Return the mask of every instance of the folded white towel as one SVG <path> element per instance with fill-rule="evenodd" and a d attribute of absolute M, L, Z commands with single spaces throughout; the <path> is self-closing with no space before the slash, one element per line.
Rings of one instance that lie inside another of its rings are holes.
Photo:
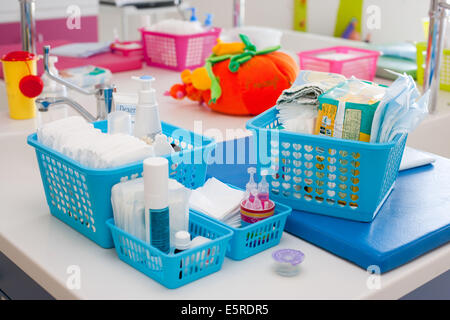
<path fill-rule="evenodd" d="M 244 192 L 243 191 L 232 188 L 224 183 L 215 178 L 211 178 L 206 181 L 204 185 L 192 191 L 189 203 L 190 208 L 205 214 L 216 219 L 224 222 L 229 219 L 233 219 L 239 213 L 240 203 L 244 196 Z"/>

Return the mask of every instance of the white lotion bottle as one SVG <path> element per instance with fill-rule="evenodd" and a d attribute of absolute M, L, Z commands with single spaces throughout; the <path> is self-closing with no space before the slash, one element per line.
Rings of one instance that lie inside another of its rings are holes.
<path fill-rule="evenodd" d="M 145 208 L 146 240 L 153 246 L 165 253 L 169 253 L 170 249 L 170 233 L 168 192 L 169 194 L 169 180 L 168 159 L 160 157 L 151 157 L 144 160 L 143 165 L 144 192 Z"/>
<path fill-rule="evenodd" d="M 157 135 L 162 133 L 161 124 L 155 90 L 152 86 L 152 82 L 156 79 L 151 76 L 143 76 L 139 77 L 132 77 L 132 79 L 141 82 L 141 89 L 139 92 L 138 105 L 136 106 L 136 110 L 134 130 L 134 136 L 147 142 L 148 143 L 152 143 Z"/>

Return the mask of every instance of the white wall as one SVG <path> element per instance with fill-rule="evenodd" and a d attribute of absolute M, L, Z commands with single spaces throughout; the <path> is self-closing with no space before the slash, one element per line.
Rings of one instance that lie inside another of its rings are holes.
<path fill-rule="evenodd" d="M 424 41 L 421 18 L 428 16 L 429 0 L 364 0 L 363 19 L 365 21 L 367 6 L 376 5 L 380 7 L 380 29 L 372 31 L 371 38 L 374 43 L 391 42 L 407 40 L 416 41 Z M 246 0 L 246 24 L 253 25 L 267 26 L 284 29 L 292 29 L 293 19 L 293 0 Z M 339 0 L 308 0 L 308 32 L 316 33 L 324 35 L 333 35 Z M 233 0 L 190 0 L 190 3 L 198 9 L 199 18 L 203 19 L 205 13 L 210 12 L 215 15 L 214 20 L 217 25 L 224 27 L 232 27 L 232 18 Z M 362 26 L 363 36 L 367 35 L 367 28 L 365 23 Z"/>
<path fill-rule="evenodd" d="M 376 5 L 380 7 L 381 29 L 371 31 L 372 41 L 376 43 L 400 41 L 405 40 L 420 41 L 424 40 L 421 22 L 421 18 L 427 16 L 429 0 L 364 0 L 363 21 L 366 17 L 365 11 L 369 5 Z M 283 29 L 292 29 L 293 19 L 293 0 L 246 0 L 246 11 L 245 24 L 265 26 Z M 326 35 L 333 35 L 336 17 L 339 0 L 308 0 L 308 32 Z M 94 15 L 98 13 L 98 0 L 36 0 L 36 18 L 45 19 L 66 16 L 66 10 L 69 5 L 78 5 L 81 9 L 81 15 Z M 232 27 L 232 19 L 233 0 L 185 0 L 197 8 L 199 19 L 203 20 L 206 13 L 213 13 L 215 24 L 222 27 Z M 0 0 L 0 23 L 5 22 L 19 21 L 19 0 Z M 365 22 L 363 26 L 363 36 L 367 35 L 367 28 Z M 137 26 L 131 24 L 130 29 Z M 111 33 L 110 27 L 106 33 Z"/>
<path fill-rule="evenodd" d="M 76 5 L 80 7 L 82 16 L 95 15 L 98 13 L 98 0 L 35 0 L 35 11 L 36 19 L 47 19 L 65 17 L 67 16 L 66 11 L 69 5 Z M 19 0 L 0 0 L 0 23 L 20 21 L 20 9 Z"/>

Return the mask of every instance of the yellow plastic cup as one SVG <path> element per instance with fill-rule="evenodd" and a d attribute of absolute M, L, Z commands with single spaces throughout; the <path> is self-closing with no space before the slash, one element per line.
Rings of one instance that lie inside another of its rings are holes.
<path fill-rule="evenodd" d="M 4 77 L 8 100 L 9 110 L 9 114 L 12 119 L 30 119 L 36 116 L 35 98 L 30 98 L 24 95 L 19 88 L 19 84 L 22 78 L 29 75 L 37 75 L 37 57 L 32 53 L 24 51 L 15 51 L 9 53 L 2 57 L 2 61 Z"/>

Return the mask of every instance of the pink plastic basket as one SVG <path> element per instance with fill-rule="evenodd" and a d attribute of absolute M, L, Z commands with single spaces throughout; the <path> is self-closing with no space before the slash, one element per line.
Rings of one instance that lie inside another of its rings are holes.
<path fill-rule="evenodd" d="M 347 77 L 353 76 L 359 79 L 373 81 L 376 72 L 377 60 L 380 53 L 376 51 L 350 47 L 338 46 L 334 47 L 308 51 L 305 51 L 298 53 L 300 61 L 300 69 L 305 70 L 310 70 L 335 73 L 341 74 Z M 345 54 L 349 57 L 342 56 L 340 59 L 336 59 L 336 54 Z M 334 55 L 334 60 L 331 56 Z"/>
<path fill-rule="evenodd" d="M 142 36 L 142 40 L 144 48 L 144 59 L 148 65 L 179 71 L 186 69 L 192 69 L 203 66 L 206 58 L 210 56 L 212 48 L 216 45 L 221 29 L 219 28 L 214 28 L 205 32 L 201 33 L 185 35 L 177 35 L 148 31 L 142 28 L 140 29 Z"/>

